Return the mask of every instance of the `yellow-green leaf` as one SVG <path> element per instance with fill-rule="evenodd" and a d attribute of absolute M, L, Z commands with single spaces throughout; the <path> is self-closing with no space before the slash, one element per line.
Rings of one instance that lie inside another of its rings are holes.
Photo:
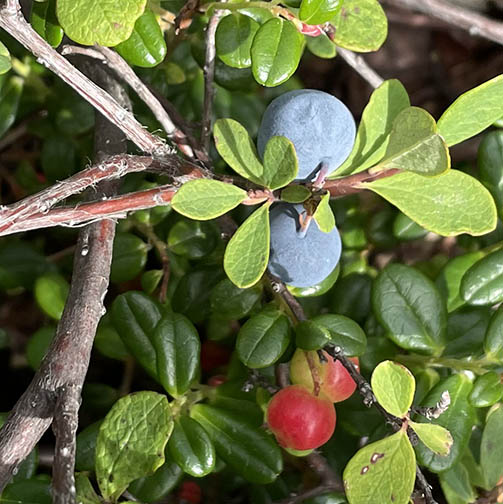
<path fill-rule="evenodd" d="M 362 185 L 375 192 L 396 206 L 405 214 L 424 228 L 444 236 L 453 236 L 466 233 L 476 236 L 485 234 L 495 229 L 497 222 L 496 206 L 488 190 L 476 179 L 462 172 L 455 170 L 450 170 L 443 174 L 435 177 L 428 177 L 410 172 L 401 173 Z"/>
<path fill-rule="evenodd" d="M 270 228 L 268 215 L 270 203 L 265 203 L 250 216 L 246 220 L 239 228 L 228 243 L 224 256 L 224 269 L 231 281 L 240 288 L 246 288 L 255 284 L 262 276 L 267 266 L 269 258 L 270 236 Z"/>
<path fill-rule="evenodd" d="M 329 203 L 330 201 L 330 195 L 331 194 L 327 193 L 322 196 L 321 200 L 316 209 L 313 215 L 313 219 L 315 220 L 318 225 L 319 229 L 323 232 L 328 233 L 334 228 L 335 224 L 335 218 Z"/>
<path fill-rule="evenodd" d="M 453 439 L 449 431 L 440 425 L 434 424 L 418 423 L 409 420 L 409 425 L 414 431 L 422 442 L 432 451 L 441 456 L 445 456 L 449 454 L 450 449 L 453 443 Z"/>
<path fill-rule="evenodd" d="M 264 154 L 264 172 L 261 178 L 263 184 L 273 190 L 286 186 L 297 177 L 298 169 L 298 161 L 293 143 L 285 137 L 281 136 L 273 136 L 267 143 Z"/>

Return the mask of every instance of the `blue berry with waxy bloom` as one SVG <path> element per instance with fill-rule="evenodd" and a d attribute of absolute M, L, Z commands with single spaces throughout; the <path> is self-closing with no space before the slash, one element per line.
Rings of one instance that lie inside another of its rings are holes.
<path fill-rule="evenodd" d="M 294 144 L 298 160 L 298 175 L 296 180 L 311 181 L 318 175 L 323 178 L 336 170 L 347 158 L 351 152 L 355 141 L 356 128 L 353 116 L 349 110 L 340 100 L 329 94 L 318 90 L 303 89 L 288 92 L 281 95 L 272 101 L 265 111 L 258 134 L 257 145 L 259 154 L 263 157 L 268 140 L 274 136 L 285 136 Z"/>
<path fill-rule="evenodd" d="M 324 280 L 333 270 L 339 261 L 341 253 L 341 241 L 339 233 L 336 227 L 328 233 L 322 232 L 313 218 L 306 229 L 302 229 L 301 222 L 305 217 L 307 213 L 302 204 L 295 205 L 284 203 L 279 203 L 272 208 L 270 214 L 270 246 L 269 271 L 284 282 L 295 287 L 308 287 Z"/>

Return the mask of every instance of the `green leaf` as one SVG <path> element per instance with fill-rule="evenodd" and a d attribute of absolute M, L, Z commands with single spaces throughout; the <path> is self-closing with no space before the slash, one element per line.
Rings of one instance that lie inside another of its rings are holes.
<path fill-rule="evenodd" d="M 470 481 L 470 476 L 473 476 L 473 471 L 469 472 L 466 466 L 461 461 L 447 471 L 442 472 L 439 476 L 441 487 L 447 500 L 448 504 L 463 504 L 475 502 L 477 495 Z"/>
<path fill-rule="evenodd" d="M 476 251 L 459 256 L 452 259 L 444 266 L 436 280 L 436 284 L 440 292 L 446 300 L 447 304 L 447 310 L 451 312 L 463 305 L 464 302 L 460 295 L 460 287 L 462 279 L 467 270 L 475 263 L 485 255 L 480 251 Z"/>
<path fill-rule="evenodd" d="M 304 43 L 304 37 L 295 27 L 292 22 L 279 18 L 275 18 L 268 21 L 260 27 L 255 36 L 251 49 L 253 75 L 256 81 L 266 87 L 274 87 L 288 80 L 295 71 L 299 63 Z"/>
<path fill-rule="evenodd" d="M 215 449 L 212 442 L 204 429 L 198 422 L 187 416 L 182 415 L 175 421 L 173 431 L 168 443 L 168 449 L 172 457 L 185 472 L 195 477 L 202 477 L 212 472 L 215 465 Z"/>
<path fill-rule="evenodd" d="M 365 170 L 382 159 L 386 150 L 393 124 L 399 113 L 410 106 L 410 102 L 407 92 L 401 83 L 394 78 L 383 82 L 372 94 L 368 103 L 363 112 L 356 137 L 353 149 L 350 155 L 336 172 L 337 176 L 355 173 Z"/>
<path fill-rule="evenodd" d="M 316 37 L 305 36 L 306 45 L 309 51 L 316 56 L 320 58 L 327 59 L 331 59 L 335 57 L 337 53 L 337 49 L 335 44 L 329 39 L 327 35 L 323 33 L 323 34 Z"/>
<path fill-rule="evenodd" d="M 20 99 L 23 90 L 24 82 L 22 78 L 15 76 L 8 79 L 1 89 L 0 96 L 0 139 L 5 134 L 14 123 L 16 118 Z"/>
<path fill-rule="evenodd" d="M 403 213 L 399 212 L 393 222 L 393 233 L 394 237 L 400 240 L 413 240 L 417 239 L 422 238 L 427 234 L 427 230 L 424 229 Z"/>
<path fill-rule="evenodd" d="M 440 355 L 445 345 L 446 313 L 445 306 L 433 283 L 424 275 L 412 267 L 396 264 L 390 264 L 381 271 L 374 283 L 372 294 L 372 302 L 375 314 L 382 326 L 386 329 L 387 335 L 393 342 L 403 348 L 429 354 Z"/>
<path fill-rule="evenodd" d="M 299 322 L 295 327 L 296 340 L 295 342 L 297 347 L 308 351 L 321 349 L 331 341 L 331 335 L 328 329 L 322 325 L 310 320 L 305 320 Z"/>
<path fill-rule="evenodd" d="M 179 213 L 193 219 L 200 220 L 206 220 L 213 219 L 226 213 L 237 206 L 246 199 L 247 195 L 246 191 L 233 185 L 215 180 L 201 179 L 186 182 L 176 193 L 173 198 L 171 203 L 173 208 Z"/>
<path fill-rule="evenodd" d="M 469 400 L 472 405 L 476 407 L 483 408 L 491 406 L 497 402 L 500 401 L 503 396 L 503 386 L 500 375 L 494 371 L 489 371 L 482 375 L 477 377 L 474 383 L 474 385 L 469 397 Z"/>
<path fill-rule="evenodd" d="M 75 477 L 76 497 L 78 504 L 101 504 L 101 499 L 96 493 L 90 481 L 88 476 L 82 473 L 76 473 Z"/>
<path fill-rule="evenodd" d="M 311 191 L 304 186 L 293 184 L 284 188 L 281 192 L 281 200 L 290 203 L 301 203 L 308 199 L 311 195 Z"/>
<path fill-rule="evenodd" d="M 213 131 L 216 149 L 227 164 L 237 173 L 243 177 L 261 185 L 261 178 L 263 174 L 263 167 L 257 153 L 255 145 L 247 131 L 240 123 L 232 119 L 218 119 L 215 123 Z"/>
<path fill-rule="evenodd" d="M 111 282 L 118 283 L 126 282 L 133 279 L 138 276 L 145 266 L 147 259 L 147 254 L 150 247 L 140 238 L 130 233 L 117 233 L 114 240 L 114 244 L 110 277 Z"/>
<path fill-rule="evenodd" d="M 448 430 L 441 426 L 435 424 L 417 423 L 409 420 L 409 426 L 411 427 L 428 449 L 441 456 L 447 456 L 453 443 L 453 439 Z"/>
<path fill-rule="evenodd" d="M 346 496 L 350 504 L 368 504 L 372 502 L 380 503 L 391 502 L 395 504 L 407 504 L 413 491 L 416 474 L 415 454 L 405 431 L 400 431 L 379 441 L 370 444 L 359 450 L 348 463 L 343 474 Z"/>
<path fill-rule="evenodd" d="M 52 134 L 44 140 L 41 156 L 41 163 L 42 169 L 48 181 L 54 183 L 73 174 L 75 170 L 76 160 L 76 151 L 75 146 L 67 136 L 56 134 Z"/>
<path fill-rule="evenodd" d="M 270 230 L 268 214 L 270 204 L 267 203 L 263 205 L 247 218 L 230 240 L 225 251 L 224 260 L 224 269 L 230 280 L 236 285 L 241 288 L 249 287 L 255 284 L 261 277 L 265 271 L 269 260 Z"/>
<path fill-rule="evenodd" d="M 173 428 L 173 422 L 167 398 L 163 395 L 148 391 L 130 394 L 118 400 L 102 422 L 98 436 L 96 448 L 96 475 L 99 486 L 104 498 L 115 500 L 124 492 L 131 481 L 154 472 L 164 463 L 164 449 Z"/>
<path fill-rule="evenodd" d="M 408 107 L 400 112 L 394 121 L 387 148 L 383 159 L 373 170 L 400 169 L 426 175 L 439 175 L 450 168 L 450 162 L 449 151 L 441 136 L 437 134 L 435 121 L 431 115 L 423 109 L 415 107 Z"/>
<path fill-rule="evenodd" d="M 481 259 L 470 267 L 463 276 L 460 288 L 460 294 L 463 300 L 471 305 L 493 305 L 503 301 L 503 250 L 497 250 Z"/>
<path fill-rule="evenodd" d="M 244 478 L 252 483 L 265 484 L 270 483 L 275 480 L 282 470 L 282 457 L 280 449 L 270 436 L 262 430 L 252 426 L 249 422 L 236 413 L 211 406 L 202 404 L 197 404 L 191 408 L 191 417 L 200 423 L 208 433 L 214 444 L 218 456 L 222 458 L 231 469 Z"/>
<path fill-rule="evenodd" d="M 67 36 L 74 41 L 84 45 L 99 44 L 105 46 L 114 46 L 129 38 L 133 30 L 136 21 L 144 11 L 147 0 L 124 0 L 119 3 L 114 0 L 58 0 L 56 7 L 57 17 Z"/>
<path fill-rule="evenodd" d="M 64 32 L 58 21 L 56 14 L 56 0 L 48 0 L 44 2 L 33 2 L 30 18 L 30 22 L 35 31 L 53 47 L 55 48 L 59 46 L 63 38 Z"/>
<path fill-rule="evenodd" d="M 377 400 L 385 410 L 397 417 L 401 418 L 407 415 L 413 401 L 415 389 L 415 380 L 413 375 L 405 366 L 388 360 L 380 363 L 373 371 L 371 379 L 371 385 Z"/>
<path fill-rule="evenodd" d="M 28 363 L 34 370 L 38 369 L 53 339 L 56 332 L 56 327 L 47 326 L 39 329 L 32 335 L 26 347 L 26 356 Z"/>
<path fill-rule="evenodd" d="M 386 16 L 382 8 L 377 0 L 345 0 L 342 7 L 332 21 L 332 23 L 335 27 L 335 41 L 336 45 L 359 52 L 366 52 L 378 50 L 384 42 L 387 36 L 388 29 Z"/>
<path fill-rule="evenodd" d="M 167 48 L 163 33 L 161 29 L 154 13 L 150 10 L 146 10 L 135 22 L 133 31 L 129 37 L 115 47 L 118 53 L 131 64 L 141 67 L 148 68 L 156 66 L 164 60 L 167 52 Z"/>
<path fill-rule="evenodd" d="M 240 13 L 232 13 L 224 17 L 219 23 L 215 35 L 216 51 L 217 55 L 226 65 L 236 68 L 247 68 L 251 66 L 251 56 L 250 51 L 254 37 L 260 26 L 259 23 L 248 16 Z"/>
<path fill-rule="evenodd" d="M 102 420 L 95 422 L 88 426 L 77 435 L 76 446 L 76 453 L 75 466 L 78 471 L 94 471 L 95 463 L 95 452 L 97 439 Z"/>
<path fill-rule="evenodd" d="M 487 488 L 492 488 L 496 486 L 503 475 L 503 466 L 501 463 L 503 456 L 503 404 L 497 404 L 488 414 L 482 437 L 480 449 L 480 463 L 484 473 L 487 483 Z"/>
<path fill-rule="evenodd" d="M 155 349 L 152 341 L 154 330 L 162 315 L 160 308 L 151 298 L 144 294 L 139 292 L 130 291 L 118 296 L 113 303 L 111 313 L 113 323 L 126 347 L 129 351 L 147 371 L 153 378 L 157 379 L 157 358 Z"/>
<path fill-rule="evenodd" d="M 318 225 L 319 229 L 323 232 L 328 233 L 334 229 L 335 225 L 335 219 L 334 215 L 330 206 L 330 193 L 327 193 L 322 196 L 320 201 L 313 215 L 313 219 L 315 220 Z"/>
<path fill-rule="evenodd" d="M 261 179 L 263 184 L 267 187 L 273 190 L 286 186 L 296 178 L 298 173 L 298 161 L 293 143 L 285 137 L 281 136 L 272 136 L 266 145 L 264 156 L 264 171 Z"/>
<path fill-rule="evenodd" d="M 462 172 L 455 170 L 450 170 L 438 177 L 427 177 L 413 173 L 401 173 L 361 185 L 375 192 L 396 206 L 405 214 L 424 228 L 444 236 L 454 236 L 465 233 L 476 236 L 485 234 L 495 229 L 497 221 L 496 208 L 493 200 L 489 192 L 478 180 Z"/>
<path fill-rule="evenodd" d="M 416 422 L 441 425 L 449 431 L 453 439 L 451 450 L 447 456 L 437 455 L 425 446 L 420 444 L 416 448 L 416 452 L 419 462 L 433 472 L 441 472 L 449 469 L 456 464 L 463 454 L 470 438 L 475 419 L 475 410 L 467 400 L 472 388 L 472 384 L 467 376 L 460 374 L 456 374 L 442 380 L 433 388 L 421 404 L 422 407 L 432 407 L 436 405 L 445 391 L 449 391 L 450 404 L 447 410 L 431 422 L 422 417 L 415 418 Z"/>
<path fill-rule="evenodd" d="M 299 19 L 305 23 L 312 25 L 321 24 L 331 20 L 340 9 L 344 2 L 340 0 L 302 0 L 299 13 Z"/>
<path fill-rule="evenodd" d="M 157 360 L 157 374 L 161 383 L 167 392 L 174 397 L 179 397 L 189 390 L 190 386 L 196 378 L 199 370 L 200 340 L 196 329 L 187 317 L 180 314 L 166 313 L 158 323 L 152 336 L 152 342 L 156 352 Z"/>
<path fill-rule="evenodd" d="M 157 503 L 166 497 L 180 482 L 184 474 L 182 469 L 172 459 L 167 449 L 165 449 L 165 461 L 163 465 L 152 474 L 138 479 L 134 481 L 129 485 L 128 490 L 131 494 L 142 502 L 149 503 Z"/>
<path fill-rule="evenodd" d="M 178 255 L 186 256 L 189 259 L 199 259 L 209 254 L 218 246 L 219 232 L 218 228 L 214 223 L 197 221 L 182 219 L 170 228 L 167 243 L 170 251 Z"/>
<path fill-rule="evenodd" d="M 51 504 L 52 502 L 50 482 L 46 480 L 39 480 L 35 478 L 29 480 L 19 481 L 8 485 L 2 493 L 1 501 L 10 504 Z"/>
<path fill-rule="evenodd" d="M 353 320 L 343 315 L 325 314 L 314 317 L 313 320 L 315 323 L 324 327 L 330 332 L 331 342 L 333 345 L 340 346 L 346 356 L 357 356 L 361 355 L 365 352 L 367 341 L 366 335 L 359 325 Z"/>
<path fill-rule="evenodd" d="M 463 94 L 454 101 L 441 116 L 438 122 L 438 131 L 443 137 L 448 146 L 454 145 L 474 136 L 502 117 L 501 103 L 503 102 L 503 74 L 496 77 L 470 90 Z"/>
<path fill-rule="evenodd" d="M 101 353 L 107 357 L 122 361 L 126 360 L 130 355 L 125 346 L 117 331 L 109 322 L 102 318 L 98 327 L 94 343 L 95 348 Z"/>
<path fill-rule="evenodd" d="M 56 320 L 60 320 L 66 301 L 70 287 L 67 281 L 62 275 L 55 273 L 48 273 L 37 278 L 34 287 L 34 292 L 35 298 L 38 304 L 43 311 L 52 318 Z"/>
<path fill-rule="evenodd" d="M 9 52 L 5 45 L 0 41 L 0 75 L 1 75 L 7 72 L 11 69 L 11 57 Z"/>
<path fill-rule="evenodd" d="M 308 287 L 294 287 L 290 285 L 287 285 L 288 290 L 296 297 L 313 297 L 320 296 L 327 293 L 334 285 L 338 278 L 340 273 L 340 261 L 332 272 L 323 280 L 319 283 Z"/>
<path fill-rule="evenodd" d="M 236 343 L 236 349 L 238 357 L 247 367 L 254 368 L 263 368 L 271 365 L 281 357 L 287 348 L 290 342 L 290 328 L 288 319 L 282 312 L 271 306 L 267 306 L 259 313 L 248 319 L 239 331 Z"/>
<path fill-rule="evenodd" d="M 503 217 L 503 171 L 501 168 L 503 165 L 503 130 L 489 132 L 484 137 L 478 149 L 478 154 L 477 163 L 480 175 L 480 179 L 490 192 L 495 200 L 499 216 Z"/>
<path fill-rule="evenodd" d="M 484 350 L 488 359 L 493 360 L 500 363 L 503 362 L 503 308 L 499 308 L 493 315 L 486 333 L 484 343 Z"/>
<path fill-rule="evenodd" d="M 210 299 L 212 310 L 220 316 L 229 319 L 240 319 L 246 316 L 254 307 L 262 296 L 262 285 L 256 285 L 246 289 L 242 289 L 236 286 L 228 279 L 223 279 L 213 288 Z"/>

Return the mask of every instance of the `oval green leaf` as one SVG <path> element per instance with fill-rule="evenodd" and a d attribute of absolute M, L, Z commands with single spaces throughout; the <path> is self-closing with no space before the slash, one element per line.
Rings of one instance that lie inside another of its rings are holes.
<path fill-rule="evenodd" d="M 0 43 L 0 75 L 4 74 L 10 70 L 12 66 L 11 61 L 11 57 L 9 52 L 5 45 L 1 42 Z"/>
<path fill-rule="evenodd" d="M 388 337 L 401 347 L 407 349 L 435 355 L 440 355 L 445 345 L 446 313 L 445 306 L 437 290 L 431 280 L 415 269 L 406 265 L 391 264 L 382 270 L 375 281 L 372 292 L 372 302 L 375 314 L 382 326 L 386 329 Z"/>
<path fill-rule="evenodd" d="M 476 407 L 483 408 L 491 406 L 497 402 L 500 401 L 503 396 L 503 385 L 501 379 L 501 375 L 494 371 L 490 371 L 476 378 L 474 385 L 469 397 L 469 400 L 472 405 Z"/>
<path fill-rule="evenodd" d="M 38 304 L 43 311 L 52 318 L 59 321 L 62 315 L 70 287 L 67 281 L 62 275 L 55 273 L 49 273 L 37 278 L 34 287 L 34 292 L 35 298 Z"/>
<path fill-rule="evenodd" d="M 408 413 L 413 401 L 415 390 L 415 379 L 411 372 L 404 366 L 391 361 L 383 361 L 373 371 L 371 379 L 371 385 L 377 400 L 385 410 L 397 417 L 402 418 Z"/>
<path fill-rule="evenodd" d="M 262 296 L 262 285 L 257 285 L 246 289 L 242 289 L 236 286 L 228 279 L 224 279 L 214 287 L 210 296 L 210 301 L 213 312 L 226 319 L 240 319 L 246 316 L 253 308 Z"/>
<path fill-rule="evenodd" d="M 222 215 L 237 206 L 246 199 L 247 195 L 246 191 L 233 185 L 215 180 L 199 179 L 187 182 L 177 191 L 173 198 L 171 203 L 173 208 L 179 213 L 190 218 L 197 220 L 206 220 L 213 219 Z"/>
<path fill-rule="evenodd" d="M 280 449 L 270 436 L 262 430 L 252 426 L 241 416 L 233 412 L 202 404 L 197 404 L 191 408 L 191 417 L 200 423 L 208 433 L 214 444 L 218 456 L 222 458 L 231 469 L 244 478 L 252 483 L 265 484 L 270 483 L 275 480 L 282 470 L 282 457 Z"/>
<path fill-rule="evenodd" d="M 191 385 L 196 378 L 199 370 L 200 342 L 198 332 L 188 318 L 181 314 L 167 313 L 159 321 L 152 335 L 152 341 L 157 357 L 157 374 L 161 383 L 167 392 L 174 397 L 178 397 L 188 391 Z"/>
<path fill-rule="evenodd" d="M 99 44 L 105 46 L 114 46 L 129 38 L 134 28 L 135 23 L 145 9 L 146 0 L 124 0 L 120 3 L 115 0 L 58 0 L 56 7 L 57 17 L 67 36 L 74 41 L 84 45 L 90 45 Z"/>
<path fill-rule="evenodd" d="M 132 32 L 128 39 L 118 44 L 115 48 L 119 54 L 131 64 L 137 66 L 147 68 L 154 67 L 163 61 L 167 52 L 167 48 L 163 33 L 161 29 L 154 13 L 150 10 L 146 10 L 136 21 Z"/>
<path fill-rule="evenodd" d="M 409 420 L 409 425 L 428 449 L 441 456 L 447 456 L 453 443 L 453 439 L 448 430 L 441 426 L 436 424 L 417 423 Z"/>
<path fill-rule="evenodd" d="M 495 229 L 497 222 L 496 206 L 488 190 L 476 179 L 460 171 L 452 169 L 441 175 L 434 177 L 428 177 L 410 172 L 397 174 L 389 177 L 382 178 L 371 183 L 361 185 L 378 194 L 396 206 L 405 214 L 424 228 L 444 236 L 454 236 L 465 233 L 476 236 L 485 234 Z"/>
<path fill-rule="evenodd" d="M 315 323 L 324 327 L 329 330 L 332 344 L 341 347 L 345 355 L 350 356 L 357 356 L 361 355 L 365 352 L 367 341 L 365 333 L 357 322 L 343 315 L 326 314 L 314 317 L 313 320 Z"/>
<path fill-rule="evenodd" d="M 55 48 L 59 46 L 63 38 L 64 32 L 58 21 L 56 14 L 56 0 L 48 0 L 44 2 L 33 2 L 30 18 L 30 22 L 35 31 L 53 47 Z"/>
<path fill-rule="evenodd" d="M 101 424 L 96 445 L 96 476 L 103 498 L 115 500 L 122 494 L 131 481 L 154 472 L 164 463 L 164 449 L 173 428 L 173 423 L 169 406 L 166 396 L 150 391 L 144 391 L 127 395 L 116 402 Z"/>
<path fill-rule="evenodd" d="M 486 333 L 484 343 L 484 350 L 488 359 L 493 360 L 499 363 L 503 363 L 503 308 L 500 307 L 493 315 Z"/>
<path fill-rule="evenodd" d="M 287 317 L 280 311 L 273 307 L 268 306 L 245 322 L 239 331 L 236 343 L 236 350 L 239 358 L 247 367 L 254 368 L 263 368 L 271 365 L 281 357 L 287 348 L 290 341 L 290 327 Z"/>
<path fill-rule="evenodd" d="M 503 456 L 503 404 L 497 404 L 488 414 L 482 437 L 480 449 L 480 463 L 484 473 L 487 484 L 487 488 L 492 488 L 497 485 L 500 479 L 503 475 L 503 466 L 501 463 Z"/>
<path fill-rule="evenodd" d="M 110 277 L 111 281 L 115 283 L 122 283 L 133 279 L 140 274 L 146 264 L 148 251 L 150 246 L 137 236 L 130 233 L 117 233 L 115 237 L 114 244 Z"/>
<path fill-rule="evenodd" d="M 273 136 L 266 145 L 264 156 L 263 171 L 262 180 L 264 185 L 272 190 L 278 189 L 287 185 L 297 177 L 298 169 L 298 161 L 293 143 L 285 137 L 281 136 Z"/>
<path fill-rule="evenodd" d="M 241 288 L 245 288 L 250 287 L 259 281 L 267 266 L 269 258 L 270 236 L 270 229 L 268 213 L 270 204 L 266 203 L 247 218 L 230 240 L 225 251 L 224 258 L 224 269 L 230 280 L 237 286 Z"/>
<path fill-rule="evenodd" d="M 480 175 L 480 179 L 490 192 L 495 200 L 500 218 L 503 214 L 503 171 L 501 168 L 503 165 L 503 130 L 498 130 L 487 133 L 479 145 L 477 163 Z"/>
<path fill-rule="evenodd" d="M 260 27 L 256 34 L 251 48 L 252 64 L 252 72 L 257 82 L 267 87 L 274 87 L 288 80 L 295 71 L 299 63 L 304 43 L 304 37 L 295 27 L 292 22 L 279 18 L 275 18 L 268 21 Z"/>
<path fill-rule="evenodd" d="M 201 477 L 205 476 L 211 472 L 215 465 L 215 450 L 213 444 L 208 435 L 201 425 L 196 421 L 189 417 L 181 415 L 175 422 L 173 431 L 168 443 L 168 449 L 172 457 L 183 470 L 185 472 L 195 477 Z"/>
<path fill-rule="evenodd" d="M 369 502 L 381 503 L 390 502 L 394 504 L 407 504 L 413 491 L 416 474 L 416 460 L 414 452 L 407 435 L 404 431 L 400 431 L 390 436 L 370 444 L 359 450 L 348 463 L 343 474 L 346 496 L 350 504 L 369 504 Z"/>
<path fill-rule="evenodd" d="M 238 13 L 232 13 L 224 17 L 219 23 L 215 36 L 216 50 L 218 57 L 227 65 L 236 68 L 247 68 L 251 66 L 251 56 L 250 51 L 254 37 L 260 26 L 259 23 L 254 20 L 249 16 Z"/>
<path fill-rule="evenodd" d="M 326 327 L 311 320 L 305 320 L 299 322 L 295 327 L 296 340 L 295 342 L 297 347 L 307 351 L 321 349 L 331 341 L 331 336 L 330 332 Z"/>
<path fill-rule="evenodd" d="M 335 226 L 335 218 L 332 210 L 330 206 L 330 193 L 327 193 L 322 196 L 320 201 L 313 215 L 313 218 L 316 222 L 320 230 L 325 233 L 332 231 Z"/>
<path fill-rule="evenodd" d="M 339 10 L 343 4 L 343 1 L 339 0 L 302 0 L 299 12 L 299 19 L 305 23 L 312 25 L 321 24 L 331 20 Z"/>

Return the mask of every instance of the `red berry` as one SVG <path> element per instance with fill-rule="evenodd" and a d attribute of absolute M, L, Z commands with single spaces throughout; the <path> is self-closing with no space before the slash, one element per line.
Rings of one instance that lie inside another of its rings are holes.
<path fill-rule="evenodd" d="M 210 372 L 217 368 L 225 365 L 229 362 L 231 355 L 231 351 L 228 346 L 221 345 L 212 340 L 205 340 L 201 346 L 201 369 L 205 372 Z"/>
<path fill-rule="evenodd" d="M 290 377 L 292 382 L 307 387 L 310 392 L 322 398 L 335 402 L 340 402 L 345 400 L 351 396 L 356 388 L 356 384 L 342 364 L 337 360 L 335 361 L 327 352 L 322 351 L 327 361 L 322 363 L 316 351 L 305 351 L 297 348 L 290 363 Z M 358 358 L 355 357 L 350 359 L 359 370 L 359 365 Z"/>
<path fill-rule="evenodd" d="M 209 378 L 207 384 L 210 386 L 217 387 L 221 385 L 227 381 L 227 377 L 226 376 L 221 374 L 217 374 Z"/>
<path fill-rule="evenodd" d="M 200 504 L 202 497 L 202 492 L 200 486 L 196 483 L 192 481 L 183 481 L 178 491 L 178 498 L 180 503 L 196 504 Z"/>
<path fill-rule="evenodd" d="M 308 450 L 317 448 L 327 442 L 333 434 L 336 423 L 336 413 L 333 404 L 328 401 L 314 396 L 304 387 L 300 385 L 292 385 L 281 390 L 273 396 L 268 406 L 266 420 L 270 429 L 274 434 L 279 444 L 287 448 L 297 450 Z"/>

